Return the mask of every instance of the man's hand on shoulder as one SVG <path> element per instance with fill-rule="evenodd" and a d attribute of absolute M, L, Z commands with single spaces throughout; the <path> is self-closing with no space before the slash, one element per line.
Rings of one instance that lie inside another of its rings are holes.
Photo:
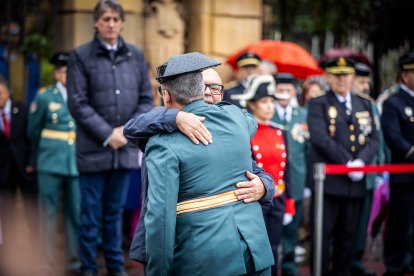
<path fill-rule="evenodd" d="M 122 147 L 126 145 L 127 143 L 128 142 L 123 133 L 123 126 L 119 127 L 114 128 L 110 137 L 109 144 L 113 149 L 117 149 Z"/>
<path fill-rule="evenodd" d="M 194 114 L 181 111 L 176 115 L 176 119 L 177 129 L 185 135 L 195 144 L 199 144 L 199 141 L 205 145 L 213 143 L 212 136 L 208 130 L 203 123 L 205 117 L 198 116 Z"/>
<path fill-rule="evenodd" d="M 251 181 L 242 182 L 238 182 L 236 185 L 237 189 L 236 191 L 236 195 L 238 198 L 238 200 L 242 200 L 246 203 L 257 201 L 264 196 L 266 191 L 263 183 L 260 178 L 256 175 L 248 171 L 246 173 L 247 178 Z"/>

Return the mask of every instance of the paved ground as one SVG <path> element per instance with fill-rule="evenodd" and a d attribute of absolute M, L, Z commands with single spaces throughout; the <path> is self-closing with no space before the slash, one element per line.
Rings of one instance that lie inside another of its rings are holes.
<path fill-rule="evenodd" d="M 0 265 L 6 265 L 9 269 L 8 273 L 2 275 L 0 271 L 0 276 L 6 275 L 7 276 L 45 276 L 37 270 L 41 254 L 41 250 L 35 240 L 29 237 L 33 236 L 33 231 L 26 221 L 22 204 L 20 200 L 17 206 L 18 214 L 15 222 L 12 226 L 15 234 L 15 238 L 6 254 L 0 257 Z M 368 253 L 365 259 L 366 267 L 370 270 L 376 272 L 376 275 L 382 275 L 385 270 L 381 259 L 382 245 L 381 240 L 379 237 L 375 242 L 369 241 Z M 60 234 L 57 239 L 58 249 L 56 253 L 57 264 L 57 268 L 52 275 L 64 275 L 63 268 L 64 243 L 63 234 Z M 142 266 L 138 263 L 132 261 L 127 258 L 127 250 L 125 250 L 126 262 L 125 266 L 129 276 L 139 276 L 143 275 Z M 306 276 L 310 275 L 308 255 L 307 254 L 304 261 L 300 267 L 300 275 Z M 98 260 L 99 271 L 99 275 L 105 276 L 104 261 L 101 255 Z M 63 233 L 63 224 L 61 220 L 58 229 L 60 233 Z"/>

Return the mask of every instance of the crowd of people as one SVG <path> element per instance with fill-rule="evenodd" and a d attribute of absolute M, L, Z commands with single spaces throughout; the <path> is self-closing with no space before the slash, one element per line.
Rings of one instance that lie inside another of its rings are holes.
<path fill-rule="evenodd" d="M 122 220 L 128 237 L 129 258 L 144 265 L 146 275 L 300 275 L 297 256 L 302 225 L 310 234 L 310 260 L 316 246 L 313 166 L 317 163 L 342 164 L 352 168 L 372 164 L 414 164 L 414 51 L 401 56 L 396 67 L 399 83 L 376 102 L 369 96 L 371 89 L 371 69 L 368 64 L 359 63 L 345 56 L 332 57 L 323 63 L 324 75 L 310 77 L 302 82 L 290 72 L 278 72 L 276 64 L 247 51 L 237 58 L 237 81 L 225 87 L 215 68 L 221 63 L 197 52 L 174 56 L 157 68 L 158 91 L 163 101 L 163 106 L 153 107 L 153 95 L 147 63 L 141 50 L 123 40 L 121 34 L 126 14 L 117 0 L 101 0 L 96 6 L 93 14 L 95 33 L 92 40 L 68 53 L 59 51 L 50 58 L 55 84 L 39 90 L 27 99 L 15 74 L 31 59 L 22 59 L 10 49 L 1 48 L 0 73 L 0 274 L 11 270 L 4 258 L 12 251 L 15 237 L 16 195 L 20 189 L 32 238 L 39 241 L 39 275 L 56 275 L 56 241 L 59 210 L 63 203 L 65 246 L 64 273 L 72 275 L 98 275 L 99 268 L 96 262 L 99 252 L 103 253 L 107 275 L 126 276 L 123 246 Z M 410 258 L 407 241 L 413 238 L 414 194 L 414 173 L 390 174 L 386 173 L 370 174 L 354 171 L 344 175 L 327 175 L 324 182 L 321 267 L 323 275 L 376 275 L 364 266 L 367 232 L 381 231 L 381 218 L 385 221 L 383 258 L 387 275 L 401 275 L 412 268 L 414 258 Z M 388 210 L 376 208 L 377 191 L 385 189 L 389 201 Z M 1 30 L 10 36 L 20 31 L 14 23 Z M 128 216 L 128 201 L 141 210 Z"/>

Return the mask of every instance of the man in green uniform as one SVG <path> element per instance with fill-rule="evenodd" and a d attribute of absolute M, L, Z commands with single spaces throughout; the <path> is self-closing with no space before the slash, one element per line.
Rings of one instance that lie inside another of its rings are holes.
<path fill-rule="evenodd" d="M 37 149 L 37 164 L 39 191 L 40 225 L 41 240 L 45 257 L 45 271 L 52 272 L 55 254 L 56 226 L 57 211 L 60 205 L 60 194 L 64 189 L 64 216 L 67 240 L 66 247 L 66 263 L 68 271 L 79 269 L 80 264 L 78 258 L 78 230 L 80 215 L 80 189 L 78 179 L 78 171 L 76 166 L 75 135 L 76 128 L 74 120 L 71 116 L 67 107 L 66 74 L 68 53 L 57 53 L 49 60 L 54 66 L 55 85 L 40 90 L 30 108 L 28 128 L 28 134 L 33 144 Z"/>
<path fill-rule="evenodd" d="M 275 104 L 276 111 L 272 121 L 282 125 L 286 128 L 288 143 L 288 151 L 289 173 L 291 180 L 291 195 L 295 202 L 296 215 L 290 219 L 285 213 L 284 224 L 282 235 L 282 247 L 283 251 L 282 260 L 282 275 L 297 275 L 299 271 L 295 262 L 295 248 L 298 244 L 298 231 L 300 220 L 301 210 L 305 184 L 306 173 L 307 151 L 309 144 L 309 134 L 306 120 L 307 114 L 306 109 L 292 104 L 292 100 L 296 95 L 296 90 L 295 86 L 297 81 L 292 74 L 286 73 L 280 73 L 275 76 L 276 84 L 276 91 L 275 95 L 277 100 Z"/>
<path fill-rule="evenodd" d="M 157 69 L 157 79 L 161 84 L 160 90 L 166 109 L 175 108 L 205 117 L 205 124 L 215 141 L 208 146 L 193 144 L 182 132 L 174 132 L 151 137 L 146 147 L 146 161 L 148 172 L 148 207 L 145 219 L 146 233 L 147 275 L 270 275 L 270 267 L 273 263 L 273 257 L 266 231 L 260 204 L 256 202 L 246 204 L 235 196 L 236 182 L 246 181 L 245 171 L 252 169 L 250 141 L 257 128 L 257 122 L 251 115 L 228 103 L 220 103 L 216 105 L 208 105 L 203 100 L 204 83 L 200 71 L 220 64 L 198 53 L 189 53 L 170 58 L 168 62 Z"/>

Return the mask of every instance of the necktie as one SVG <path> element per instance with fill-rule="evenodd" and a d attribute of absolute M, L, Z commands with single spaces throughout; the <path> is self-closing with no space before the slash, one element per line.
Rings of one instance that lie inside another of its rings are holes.
<path fill-rule="evenodd" d="M 283 125 L 287 125 L 288 124 L 287 117 L 287 111 L 285 108 L 283 114 L 282 123 Z"/>
<path fill-rule="evenodd" d="M 2 121 L 4 129 L 3 130 L 5 137 L 8 138 L 10 137 L 10 126 L 9 121 L 7 117 L 5 112 L 2 112 Z"/>

